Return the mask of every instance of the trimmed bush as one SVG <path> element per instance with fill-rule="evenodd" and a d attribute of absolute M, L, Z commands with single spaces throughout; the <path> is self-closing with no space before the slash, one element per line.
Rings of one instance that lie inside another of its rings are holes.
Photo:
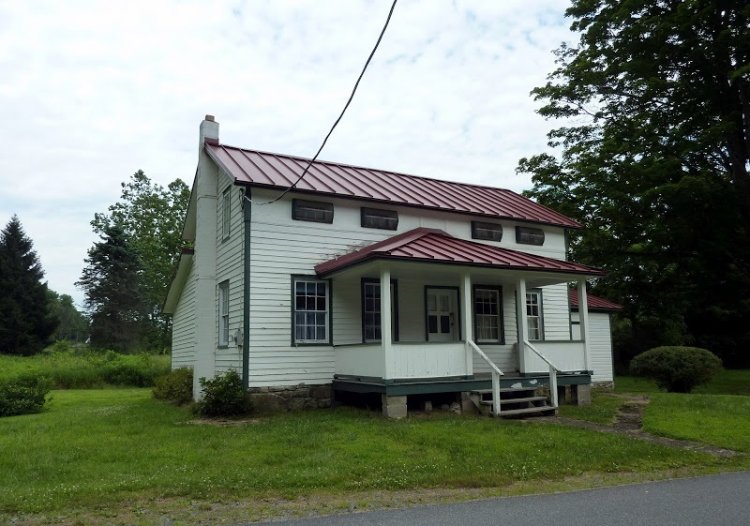
<path fill-rule="evenodd" d="M 722 367 L 722 362 L 717 356 L 705 349 L 691 347 L 665 346 L 651 349 L 635 357 L 630 364 L 630 371 L 632 375 L 650 378 L 655 380 L 659 388 L 672 392 L 687 393 L 691 392 L 694 387 L 708 382 Z"/>
<path fill-rule="evenodd" d="M 179 368 L 157 378 L 152 392 L 154 397 L 158 399 L 165 400 L 181 405 L 192 402 L 193 398 L 193 371 L 189 368 Z"/>
<path fill-rule="evenodd" d="M 209 380 L 201 377 L 199 381 L 203 392 L 203 400 L 196 405 L 196 409 L 199 414 L 210 417 L 223 416 L 233 416 L 251 413 L 252 407 L 249 395 L 243 386 L 242 379 L 236 371 L 230 370 Z"/>
<path fill-rule="evenodd" d="M 0 416 L 9 416 L 33 413 L 37 413 L 41 411 L 46 400 L 46 396 L 50 390 L 46 379 L 40 377 L 24 376 L 10 380 L 6 380 L 0 383 Z"/>

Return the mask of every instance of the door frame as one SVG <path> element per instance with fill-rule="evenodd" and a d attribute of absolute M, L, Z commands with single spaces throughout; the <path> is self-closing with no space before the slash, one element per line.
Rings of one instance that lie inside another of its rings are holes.
<path fill-rule="evenodd" d="M 454 337 L 454 342 L 462 341 L 462 332 L 460 294 L 460 288 L 456 286 L 426 285 L 424 287 L 424 302 L 423 306 L 424 310 L 425 338 L 425 343 L 437 343 L 435 342 L 430 342 L 429 337 L 428 303 L 427 299 L 429 289 L 435 289 L 452 290 L 455 294 L 455 326 L 457 330 Z"/>

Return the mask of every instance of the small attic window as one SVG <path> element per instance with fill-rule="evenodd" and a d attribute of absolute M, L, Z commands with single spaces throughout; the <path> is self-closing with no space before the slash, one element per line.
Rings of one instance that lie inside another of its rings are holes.
<path fill-rule="evenodd" d="M 502 241 L 502 226 L 499 224 L 475 221 L 471 221 L 472 239 L 486 240 L 498 242 Z"/>
<path fill-rule="evenodd" d="M 376 209 L 373 208 L 361 207 L 361 226 L 365 228 L 373 228 L 389 230 L 396 230 L 398 226 L 398 213 L 392 210 Z"/>
<path fill-rule="evenodd" d="M 516 226 L 516 242 L 520 244 L 535 245 L 540 246 L 544 244 L 545 238 L 544 231 L 540 228 L 526 227 Z"/>
<path fill-rule="evenodd" d="M 325 202 L 301 200 L 299 199 L 293 199 L 292 208 L 292 219 L 296 220 L 331 224 L 333 221 L 333 204 Z"/>

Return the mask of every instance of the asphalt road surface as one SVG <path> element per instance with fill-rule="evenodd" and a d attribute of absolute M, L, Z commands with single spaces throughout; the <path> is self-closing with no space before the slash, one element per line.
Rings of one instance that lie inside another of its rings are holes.
<path fill-rule="evenodd" d="M 273 522 L 264 524 L 301 526 L 378 525 L 438 526 L 447 525 L 471 526 L 476 525 L 539 526 L 549 524 L 580 526 L 633 526 L 648 525 L 669 526 L 673 525 L 750 526 L 750 471 L 719 475 L 598 489 L 560 494 L 500 498 L 455 504 L 423 506 L 399 510 L 388 510 L 340 515 L 299 520 Z"/>

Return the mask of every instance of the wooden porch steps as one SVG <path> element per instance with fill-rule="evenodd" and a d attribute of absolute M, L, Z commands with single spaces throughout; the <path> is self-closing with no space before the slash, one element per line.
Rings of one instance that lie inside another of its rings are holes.
<path fill-rule="evenodd" d="M 556 408 L 549 404 L 549 397 L 536 394 L 537 387 L 520 387 L 516 388 L 500 388 L 500 416 L 510 418 L 541 416 L 547 416 L 556 412 Z M 470 399 L 483 415 L 492 415 L 493 395 L 492 389 L 481 389 L 470 392 Z"/>

